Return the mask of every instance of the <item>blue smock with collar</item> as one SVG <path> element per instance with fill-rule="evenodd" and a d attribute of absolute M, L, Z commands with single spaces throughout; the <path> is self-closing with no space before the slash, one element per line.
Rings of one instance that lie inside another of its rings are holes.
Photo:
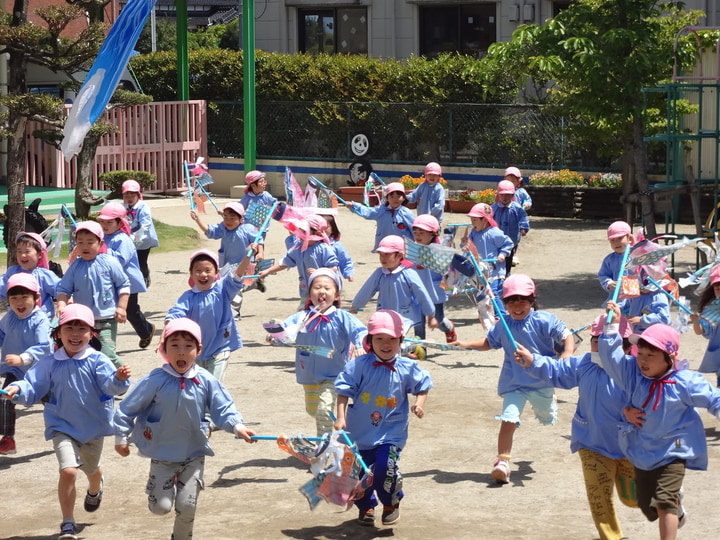
<path fill-rule="evenodd" d="M 517 203 L 511 200 L 507 207 L 498 201 L 491 205 L 494 213 L 494 219 L 499 227 L 511 240 L 516 246 L 521 239 L 521 230 L 530 231 L 528 216 L 524 209 Z"/>
<path fill-rule="evenodd" d="M 375 242 L 372 252 L 375 252 L 380 242 L 385 236 L 392 235 L 396 235 L 413 240 L 412 225 L 415 219 L 415 215 L 406 207 L 402 205 L 393 211 L 387 204 L 383 204 L 373 207 L 366 207 L 355 202 L 352 209 L 365 219 L 377 221 L 375 238 Z"/>
<path fill-rule="evenodd" d="M 417 215 L 430 214 L 436 218 L 441 224 L 444 216 L 445 196 L 445 188 L 438 182 L 431 186 L 426 181 L 422 183 L 410 193 L 406 195 L 407 201 L 411 203 L 417 203 Z"/>
<path fill-rule="evenodd" d="M 479 256 L 483 259 L 494 259 L 502 255 L 506 257 L 511 253 L 514 246 L 512 240 L 501 230 L 497 227 L 490 226 L 480 231 L 478 231 L 472 228 L 468 236 L 475 246 Z M 491 280 L 500 279 L 504 279 L 506 274 L 506 266 L 504 262 L 498 263 L 488 263 L 490 267 L 490 276 Z"/>
<path fill-rule="evenodd" d="M 248 223 L 243 223 L 232 230 L 228 230 L 223 223 L 209 225 L 205 236 L 210 239 L 221 239 L 221 244 L 218 252 L 219 258 L 219 265 L 221 268 L 226 264 L 238 264 L 243 260 L 250 245 L 254 241 L 257 234 L 257 229 L 252 225 Z M 264 243 L 261 237 L 259 243 Z"/>
<path fill-rule="evenodd" d="M 7 280 L 12 276 L 19 273 L 28 273 L 33 275 L 37 280 L 40 290 L 40 295 L 41 309 L 45 312 L 49 319 L 54 318 L 55 312 L 55 307 L 54 300 L 57 296 L 57 286 L 61 279 L 55 273 L 48 269 L 40 267 L 37 267 L 30 272 L 24 271 L 20 265 L 13 265 L 8 268 L 5 274 L 0 277 L 0 300 L 7 300 Z"/>
<path fill-rule="evenodd" d="M 0 344 L 2 351 L 0 358 L 0 376 L 4 376 L 11 372 L 18 380 L 23 378 L 31 366 L 40 359 L 52 354 L 53 348 L 50 337 L 50 322 L 44 312 L 36 306 L 27 317 L 20 319 L 11 308 L 0 321 Z M 23 360 L 24 364 L 20 366 L 11 366 L 5 363 L 5 359 L 8 354 L 19 354 Z"/>
<path fill-rule="evenodd" d="M 140 268 L 136 249 L 130 237 L 121 230 L 117 230 L 116 232 L 110 235 L 105 235 L 104 240 L 107 246 L 109 254 L 114 256 L 119 260 L 129 279 L 130 283 L 130 294 L 147 292 L 147 288 Z"/>
<path fill-rule="evenodd" d="M 299 281 L 299 294 L 301 298 L 307 298 L 308 294 L 308 289 L 307 280 L 308 276 L 307 269 L 312 268 L 316 269 L 323 268 L 337 268 L 339 263 L 334 250 L 330 244 L 320 241 L 308 246 L 306 250 L 302 251 L 302 244 L 298 242 L 294 244 L 282 259 L 279 264 L 288 268 L 296 267 Z"/>
<path fill-rule="evenodd" d="M 711 326 L 709 325 L 703 325 L 703 337 L 709 340 L 708 344 L 698 371 L 704 373 L 720 373 L 720 325 Z"/>
<path fill-rule="evenodd" d="M 670 324 L 671 322 L 669 301 L 663 292 L 657 290 L 650 292 L 642 293 L 637 297 L 628 298 L 617 301 L 623 315 L 628 318 L 637 316 L 641 316 L 641 322 L 636 325 L 632 325 L 633 332 L 638 334 L 653 324 L 659 323 Z"/>
<path fill-rule="evenodd" d="M 143 200 L 140 199 L 132 206 L 125 205 L 127 212 L 127 219 L 134 237 L 138 237 L 138 241 L 135 245 L 137 250 L 146 250 L 159 246 L 159 241 L 148 205 Z"/>

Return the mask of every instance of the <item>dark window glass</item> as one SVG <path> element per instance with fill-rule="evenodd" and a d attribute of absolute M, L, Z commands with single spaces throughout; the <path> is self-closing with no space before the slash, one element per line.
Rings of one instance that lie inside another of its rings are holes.
<path fill-rule="evenodd" d="M 366 8 L 339 8 L 335 9 L 311 10 L 299 10 L 298 22 L 299 26 L 299 51 L 317 55 L 321 53 L 367 54 L 368 48 L 367 12 Z"/>
<path fill-rule="evenodd" d="M 487 50 L 490 44 L 496 42 L 496 4 L 491 4 L 474 5 L 420 7 L 420 55 L 435 56 L 444 52 L 458 52 L 481 57 Z"/>

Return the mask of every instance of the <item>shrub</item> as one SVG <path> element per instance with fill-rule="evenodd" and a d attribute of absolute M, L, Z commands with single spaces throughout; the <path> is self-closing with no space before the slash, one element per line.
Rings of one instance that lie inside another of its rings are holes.
<path fill-rule="evenodd" d="M 141 186 L 143 190 L 152 186 L 157 181 L 157 175 L 143 171 L 138 171 L 120 170 L 101 173 L 98 178 L 111 192 L 109 198 L 121 198 L 121 188 L 122 184 L 125 180 L 132 179 L 136 180 Z"/>
<path fill-rule="evenodd" d="M 536 173 L 530 176 L 530 185 L 547 186 L 575 186 L 585 184 L 585 179 L 580 173 L 566 169 L 564 169 L 557 171 L 545 171 Z"/>

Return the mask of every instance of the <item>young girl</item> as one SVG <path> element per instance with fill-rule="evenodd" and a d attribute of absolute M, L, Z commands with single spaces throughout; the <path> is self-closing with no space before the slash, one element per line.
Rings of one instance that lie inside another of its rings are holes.
<path fill-rule="evenodd" d="M 418 186 L 418 187 L 406 196 L 409 203 L 417 203 L 417 215 L 431 214 L 441 224 L 444 216 L 445 196 L 445 190 L 440 181 L 442 174 L 442 170 L 439 164 L 435 162 L 430 162 L 425 166 L 424 173 L 425 181 Z"/>
<path fill-rule="evenodd" d="M 349 358 L 359 355 L 362 351 L 362 341 L 366 333 L 364 325 L 354 316 L 340 308 L 341 280 L 335 271 L 325 268 L 319 268 L 309 278 L 309 296 L 305 310 L 291 316 L 282 323 L 285 328 L 299 328 L 295 342 L 300 345 L 309 345 L 326 347 L 334 351 L 331 358 L 300 350 L 296 350 L 295 365 L 296 381 L 304 387 L 306 412 L 316 420 L 317 435 L 321 436 L 327 432 L 332 432 L 333 425 L 332 414 L 336 407 L 335 379 L 342 370 Z"/>
<path fill-rule="evenodd" d="M 4 378 L 3 387 L 7 387 L 12 382 L 23 379 L 26 373 L 34 363 L 52 353 L 50 338 L 50 323 L 45 313 L 36 306 L 40 289 L 37 281 L 32 274 L 19 273 L 9 277 L 7 296 L 10 309 L 0 321 L 0 345 L 2 349 L 0 360 L 0 377 Z M 0 400 L 0 455 L 16 454 L 15 432 L 16 418 L 15 404 L 7 400 Z"/>
<path fill-rule="evenodd" d="M 512 182 L 515 187 L 515 192 L 513 197 L 513 201 L 517 202 L 526 212 L 529 211 L 532 205 L 532 200 L 526 189 L 523 186 L 523 179 L 521 171 L 516 167 L 509 167 L 505 169 L 504 176 L 504 180 Z"/>
<path fill-rule="evenodd" d="M 5 300 L 7 296 L 7 281 L 12 276 L 19 273 L 28 273 L 33 275 L 37 281 L 39 288 L 39 306 L 51 321 L 55 315 L 55 307 L 54 300 L 57 295 L 57 286 L 60 279 L 53 271 L 49 270 L 49 264 L 46 243 L 40 234 L 29 232 L 21 232 L 16 235 L 16 253 L 17 265 L 10 266 L 0 280 L 0 300 Z"/>
<path fill-rule="evenodd" d="M 404 186 L 398 182 L 387 184 L 384 189 L 386 196 L 386 204 L 373 207 L 366 207 L 360 203 L 348 202 L 347 207 L 366 219 L 377 221 L 375 242 L 372 252 L 376 251 L 381 240 L 389 235 L 396 235 L 412 239 L 412 223 L 415 217 L 410 209 L 402 205 L 406 199 Z"/>
<path fill-rule="evenodd" d="M 158 237 L 154 225 L 149 207 L 143 200 L 140 185 L 136 180 L 130 179 L 122 183 L 123 201 L 127 209 L 128 220 L 133 238 L 137 251 L 139 265 L 145 281 L 146 287 L 150 286 L 151 280 L 148 262 L 150 249 L 159 245 Z"/>
<path fill-rule="evenodd" d="M 104 240 L 110 254 L 115 256 L 121 263 L 130 281 L 130 292 L 127 305 L 127 320 L 140 338 L 139 347 L 143 349 L 147 348 L 152 341 L 156 327 L 147 320 L 138 303 L 138 294 L 148 292 L 140 269 L 136 251 L 130 236 L 130 227 L 126 217 L 126 209 L 121 203 L 109 202 L 102 209 L 97 219 L 101 226 L 105 236 Z"/>
<path fill-rule="evenodd" d="M 703 335 L 709 342 L 698 371 L 704 373 L 716 373 L 717 377 L 717 386 L 720 387 L 720 353 L 718 350 L 720 347 L 720 325 L 714 325 L 706 324 L 704 320 L 700 318 L 699 314 L 704 310 L 707 305 L 720 295 L 720 264 L 716 264 L 711 270 L 709 284 L 704 290 L 701 295 L 696 314 L 693 314 L 690 318 L 693 324 L 694 332 L 698 335 Z"/>
<path fill-rule="evenodd" d="M 498 183 L 497 192 L 497 200 L 492 206 L 494 218 L 498 227 L 502 230 L 504 234 L 510 238 L 513 243 L 513 248 L 510 254 L 505 258 L 506 270 L 506 275 L 510 274 L 513 264 L 513 257 L 518 247 L 522 237 L 526 235 L 530 228 L 527 214 L 523 208 L 517 203 L 513 199 L 515 192 L 515 187 L 513 183 L 509 181 L 503 180 Z"/>
<path fill-rule="evenodd" d="M 321 214 L 327 223 L 327 235 L 329 239 L 338 261 L 338 266 L 341 276 L 351 282 L 354 280 L 354 265 L 351 256 L 340 242 L 341 234 L 335 218 L 332 214 Z"/>
<path fill-rule="evenodd" d="M 232 311 L 231 302 L 243 285 L 242 277 L 250 261 L 248 257 L 244 258 L 233 273 L 220 278 L 218 258 L 212 251 L 201 249 L 191 254 L 189 271 L 190 275 L 189 282 L 191 289 L 182 294 L 173 307 L 170 308 L 165 318 L 166 324 L 175 319 L 187 317 L 199 325 L 205 337 L 203 347 L 199 350 L 195 360 L 199 366 L 205 368 L 219 380 L 223 378 L 231 353 L 243 346 Z M 258 248 L 258 244 L 250 244 L 253 250 Z"/>
<path fill-rule="evenodd" d="M 704 408 L 720 419 L 720 389 L 713 388 L 702 374 L 684 368 L 687 362 L 679 359 L 679 333 L 669 325 L 655 323 L 640 334 L 632 334 L 629 339 L 637 348 L 637 358 L 624 354 L 616 325 L 607 325 L 599 344 L 600 359 L 604 369 L 629 396 L 629 405 L 644 412 L 640 427 L 626 422 L 621 428 L 619 439 L 624 452 L 635 468 L 638 504 L 643 513 L 649 521 L 659 520 L 660 539 L 675 539 L 678 528 L 685 522 L 681 488 L 686 468 L 706 471 L 708 463 L 706 434 L 698 408 Z M 619 320 L 620 312 L 617 303 L 607 302 L 614 315 L 613 320 Z"/>
<path fill-rule="evenodd" d="M 503 348 L 505 355 L 498 383 L 498 393 L 503 399 L 503 413 L 494 418 L 502 422 L 498 438 L 498 455 L 490 475 L 499 483 L 508 483 L 510 475 L 510 463 L 514 433 L 520 423 L 520 416 L 528 400 L 538 420 L 544 425 L 553 425 L 557 418 L 557 406 L 551 381 L 538 379 L 527 373 L 524 368 L 515 362 L 515 349 L 502 324 L 496 324 L 488 333 L 487 337 L 471 342 L 456 342 L 459 346 L 484 351 Z M 545 311 L 538 311 L 536 305 L 535 284 L 527 275 L 517 274 L 506 278 L 502 288 L 502 297 L 507 313 L 502 314 L 516 343 L 523 346 L 534 354 L 545 356 L 554 356 L 557 342 L 564 347 L 560 359 L 570 358 L 574 349 L 574 339 L 566 325 L 554 315 Z"/>
<path fill-rule="evenodd" d="M 404 241 L 401 237 L 394 235 L 389 235 L 382 240 L 376 250 L 379 256 L 381 267 L 375 270 L 359 290 L 352 302 L 351 313 L 356 313 L 365 306 L 377 292 L 377 310 L 394 310 L 412 322 L 416 338 L 425 339 L 425 316 L 428 320 L 428 326 L 433 329 L 439 327 L 435 315 L 435 306 L 430 295 L 417 272 L 411 267 L 413 263 L 404 264 Z"/>
<path fill-rule="evenodd" d="M 42 359 L 29 369 L 24 380 L 15 381 L 6 388 L 6 399 L 17 397 L 19 402 L 29 407 L 49 395 L 49 402 L 44 406 L 45 438 L 52 441 L 59 467 L 58 496 L 63 519 L 59 539 L 78 539 L 74 516 L 76 497 L 75 485 L 79 469 L 87 476 L 89 484 L 84 500 L 84 511 L 94 512 L 100 507 L 103 491 L 103 472 L 99 462 L 105 437 L 112 435 L 113 397 L 127 391 L 130 385 L 131 370 L 126 364 L 116 370 L 107 357 L 90 345 L 95 321 L 91 308 L 75 302 L 60 311 L 59 322 L 52 335 L 59 347 L 52 355 Z"/>
<path fill-rule="evenodd" d="M 444 332 L 448 343 L 457 341 L 457 336 L 454 323 L 445 317 L 444 305 L 448 298 L 447 292 L 439 286 L 442 279 L 442 275 L 415 264 L 414 267 L 421 279 L 432 299 L 435 306 L 435 318 L 438 322 L 438 328 Z M 435 243 L 439 243 L 439 233 L 440 225 L 437 219 L 431 215 L 425 214 L 417 217 L 413 223 L 413 234 L 416 243 L 423 245 L 429 245 Z"/>
<path fill-rule="evenodd" d="M 246 174 L 245 179 L 246 184 L 245 193 L 239 202 L 245 209 L 249 208 L 251 203 L 256 202 L 254 203 L 266 206 L 271 206 L 278 200 L 266 191 L 267 183 L 265 173 L 258 170 L 252 170 Z"/>
<path fill-rule="evenodd" d="M 382 525 L 391 525 L 400 520 L 399 504 L 403 497 L 402 480 L 398 465 L 401 452 L 407 441 L 410 410 L 419 418 L 424 417 L 424 405 L 432 383 L 428 372 L 420 368 L 418 363 L 400 356 L 400 349 L 403 338 L 403 321 L 401 315 L 391 310 L 380 310 L 373 314 L 368 321 L 368 334 L 363 343 L 368 353 L 350 361 L 336 379 L 335 386 L 337 394 L 337 418 L 334 429 L 348 431 L 356 444 L 365 463 L 373 469 L 372 484 L 355 503 L 359 510 L 359 524 L 373 527 L 375 520 L 374 509 L 379 500 L 383 504 Z M 410 407 L 408 394 L 416 395 L 415 403 Z M 350 398 L 354 402 L 348 406 Z"/>
<path fill-rule="evenodd" d="M 616 281 L 618 277 L 624 254 L 627 246 L 633 244 L 634 240 L 630 225 L 623 221 L 615 221 L 607 228 L 607 236 L 612 252 L 605 257 L 602 262 L 601 267 L 597 275 L 603 289 L 609 293 L 608 300 L 612 295 L 612 293 L 617 285 Z"/>
<path fill-rule="evenodd" d="M 158 351 L 166 363 L 141 379 L 122 401 L 114 417 L 116 441 L 115 451 L 124 458 L 130 454 L 129 441 L 136 445 L 140 454 L 152 460 L 146 490 L 150 512 L 163 516 L 175 508 L 175 517 L 172 538 L 176 540 L 192 539 L 198 497 L 202 489 L 205 456 L 214 455 L 208 441 L 205 414 L 208 410 L 215 425 L 251 444 L 255 431 L 244 427 L 242 415 L 236 410 L 233 400 L 223 385 L 206 371 L 198 368 L 194 361 L 202 349 L 201 329 L 195 322 L 185 318 L 171 320 L 164 330 Z"/>

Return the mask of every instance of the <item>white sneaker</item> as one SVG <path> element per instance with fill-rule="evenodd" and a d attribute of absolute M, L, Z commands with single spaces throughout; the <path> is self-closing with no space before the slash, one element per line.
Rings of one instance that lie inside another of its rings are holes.
<path fill-rule="evenodd" d="M 682 528 L 687 521 L 687 514 L 682 504 L 684 496 L 683 488 L 681 487 L 678 493 L 678 499 L 677 503 L 678 511 L 678 528 Z"/>
<path fill-rule="evenodd" d="M 498 459 L 495 463 L 493 469 L 491 473 L 491 477 L 499 483 L 503 484 L 507 484 L 509 482 L 510 472 L 510 468 L 508 460 Z"/>

